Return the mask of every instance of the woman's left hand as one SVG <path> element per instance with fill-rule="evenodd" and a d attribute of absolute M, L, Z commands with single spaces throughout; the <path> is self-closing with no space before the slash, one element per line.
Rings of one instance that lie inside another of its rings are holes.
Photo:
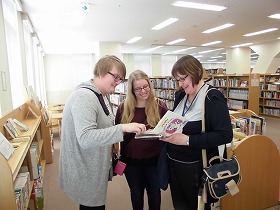
<path fill-rule="evenodd" d="M 171 136 L 160 139 L 162 140 L 166 142 L 167 142 L 177 145 L 186 145 L 187 137 L 188 139 L 187 135 L 178 133 L 172 135 Z"/>

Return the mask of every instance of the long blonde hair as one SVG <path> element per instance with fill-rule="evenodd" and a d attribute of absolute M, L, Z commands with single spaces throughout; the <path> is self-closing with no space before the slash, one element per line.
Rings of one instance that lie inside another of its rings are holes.
<path fill-rule="evenodd" d="M 124 108 L 123 110 L 121 122 L 124 123 L 130 123 L 132 120 L 134 116 L 135 108 L 137 100 L 133 89 L 133 83 L 135 80 L 139 80 L 143 79 L 147 81 L 150 87 L 150 93 L 148 98 L 147 99 L 145 108 L 145 112 L 147 117 L 147 121 L 150 126 L 153 127 L 157 124 L 161 117 L 159 111 L 159 101 L 155 96 L 155 94 L 153 86 L 147 74 L 144 72 L 140 70 L 136 70 L 130 74 L 128 79 L 127 86 L 127 91 L 126 98 L 124 102 Z"/>

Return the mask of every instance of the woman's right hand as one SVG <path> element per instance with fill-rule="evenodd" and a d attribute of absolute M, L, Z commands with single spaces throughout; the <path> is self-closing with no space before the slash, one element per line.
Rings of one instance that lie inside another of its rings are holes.
<path fill-rule="evenodd" d="M 142 133 L 146 131 L 146 126 L 144 124 L 136 123 L 130 123 L 126 124 L 122 124 L 122 131 L 124 132 L 131 133 L 135 133 L 137 134 Z"/>

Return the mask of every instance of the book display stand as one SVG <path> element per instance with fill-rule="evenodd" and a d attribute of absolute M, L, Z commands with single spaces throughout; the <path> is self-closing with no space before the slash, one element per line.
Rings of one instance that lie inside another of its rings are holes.
<path fill-rule="evenodd" d="M 0 119 L 0 131 L 12 144 L 14 143 L 18 144 L 18 146 L 8 160 L 0 153 L 0 187 L 0 209 L 17 210 L 19 206 L 23 204 L 17 199 L 18 197 L 15 192 L 16 182 L 20 172 L 28 173 L 28 180 L 29 180 L 24 188 L 26 191 L 24 192 L 26 200 L 22 202 L 24 203 L 23 209 L 27 209 L 30 196 L 35 190 L 34 183 L 38 181 L 34 179 L 35 170 L 38 170 L 40 175 L 43 176 L 46 163 L 52 163 L 52 156 L 49 126 L 48 128 L 41 116 L 41 111 L 31 102 L 26 102 L 26 103 L 7 114 Z M 21 131 L 17 138 L 11 138 L 10 134 L 5 130 L 4 125 L 9 118 L 15 119 L 22 123 L 28 127 L 28 131 Z M 31 151 L 35 149 L 36 151 L 36 155 L 35 162 L 36 166 L 33 165 Z"/>

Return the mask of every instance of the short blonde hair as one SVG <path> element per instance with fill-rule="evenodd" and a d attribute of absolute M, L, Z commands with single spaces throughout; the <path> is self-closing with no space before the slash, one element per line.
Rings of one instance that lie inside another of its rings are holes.
<path fill-rule="evenodd" d="M 113 67 L 117 67 L 116 68 L 118 72 L 118 73 L 122 74 L 125 79 L 126 73 L 126 68 L 124 63 L 117 57 L 113 55 L 107 55 L 103 57 L 96 63 L 93 74 L 95 75 L 93 76 L 103 76 L 107 74 Z"/>

